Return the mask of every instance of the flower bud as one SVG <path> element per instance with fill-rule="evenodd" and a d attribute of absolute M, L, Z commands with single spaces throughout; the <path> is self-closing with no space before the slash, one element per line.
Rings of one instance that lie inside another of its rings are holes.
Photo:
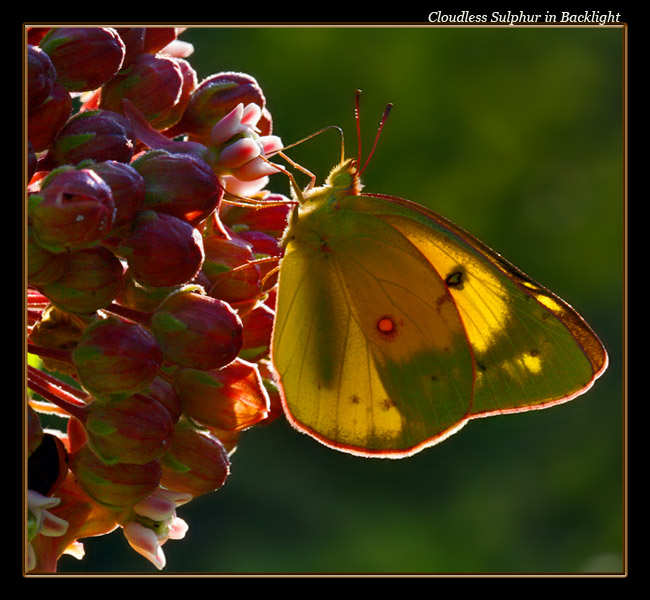
<path fill-rule="evenodd" d="M 155 129 L 160 130 L 168 129 L 181 116 L 175 113 L 175 108 L 181 97 L 184 83 L 183 71 L 174 59 L 160 55 L 140 54 L 128 67 L 120 72 L 103 86 L 99 107 L 121 113 L 123 112 L 122 100 L 128 98 L 146 118 Z"/>
<path fill-rule="evenodd" d="M 101 162 L 88 164 L 87 168 L 98 174 L 105 183 L 110 187 L 115 206 L 114 222 L 110 234 L 111 238 L 125 235 L 125 231 L 131 226 L 134 219 L 144 206 L 145 190 L 145 182 L 141 175 L 130 165 L 114 160 L 106 160 Z"/>
<path fill-rule="evenodd" d="M 255 103 L 261 108 L 265 108 L 265 98 L 261 88 L 253 77 L 243 73 L 225 72 L 210 76 L 201 82 L 192 94 L 182 118 L 174 128 L 173 133 L 187 133 L 190 140 L 209 145 L 212 127 L 239 104 Z M 263 131 L 261 135 L 267 135 L 271 131 Z"/>
<path fill-rule="evenodd" d="M 49 55 L 56 69 L 59 83 L 68 90 L 77 92 L 94 90 L 109 80 L 120 69 L 125 53 L 125 46 L 114 28 L 80 27 L 53 28 L 48 32 L 40 43 L 40 47 Z"/>
<path fill-rule="evenodd" d="M 222 203 L 220 210 L 220 217 L 223 223 L 238 233 L 245 231 L 257 231 L 265 233 L 274 238 L 279 239 L 286 228 L 288 216 L 291 210 L 291 200 L 280 194 L 269 194 L 263 199 L 268 205 L 263 204 L 258 207 L 240 206 Z"/>
<path fill-rule="evenodd" d="M 115 206 L 110 187 L 95 173 L 86 169 L 76 170 L 70 167 L 62 167 L 52 172 L 44 181 L 39 193 L 29 195 L 28 214 L 37 242 L 48 249 L 56 251 L 66 248 L 78 248 L 95 244 L 110 232 L 114 218 Z"/>
<path fill-rule="evenodd" d="M 269 398 L 256 365 L 239 359 L 220 369 L 205 371 L 194 369 L 178 369 L 175 374 L 173 386 L 180 399 L 185 414 L 202 425 L 220 430 L 235 432 L 243 431 L 267 417 L 269 410 Z"/>
<path fill-rule="evenodd" d="M 27 64 L 27 74 L 28 104 L 35 107 L 45 101 L 50 94 L 57 77 L 56 70 L 49 57 L 42 49 L 37 46 L 28 45 Z"/>
<path fill-rule="evenodd" d="M 179 399 L 171 384 L 158 375 L 152 382 L 148 388 L 138 393 L 139 395 L 147 397 L 157 401 L 166 408 L 174 424 L 180 419 L 182 412 L 182 407 Z"/>
<path fill-rule="evenodd" d="M 98 503 L 115 508 L 122 508 L 132 506 L 143 500 L 157 489 L 160 481 L 161 473 L 161 468 L 158 461 L 151 461 L 142 465 L 125 463 L 107 464 L 94 454 L 88 445 L 84 445 L 70 456 L 70 468 L 84 491 Z"/>
<path fill-rule="evenodd" d="M 187 493 L 196 496 L 219 489 L 224 483 L 229 473 L 230 461 L 223 445 L 216 437 L 209 433 L 197 430 L 182 421 L 176 426 L 170 449 L 160 460 L 162 469 L 161 484 L 170 491 Z"/>
<path fill-rule="evenodd" d="M 144 394 L 135 394 L 126 398 L 114 400 L 94 400 L 87 407 L 87 412 L 84 424 L 90 447 L 106 464 L 125 463 L 142 465 L 158 458 L 168 450 L 173 433 L 174 423 L 168 409 L 152 397 Z"/>
<path fill-rule="evenodd" d="M 123 279 L 123 266 L 114 254 L 102 246 L 77 250 L 69 253 L 67 269 L 64 274 L 52 282 L 41 285 L 39 289 L 51 302 L 61 309 L 75 314 L 89 314 L 106 307 L 114 300 L 122 287 Z"/>
<path fill-rule="evenodd" d="M 139 324 L 124 321 L 114 317 L 109 317 L 90 325 L 83 334 L 72 354 L 73 362 L 77 370 L 81 384 L 92 394 L 98 397 L 121 396 L 129 396 L 149 386 L 162 366 L 163 358 L 160 347 L 152 334 Z"/>
<path fill-rule="evenodd" d="M 28 283 L 31 285 L 41 285 L 53 282 L 62 277 L 67 268 L 68 262 L 68 252 L 53 253 L 39 245 L 35 240 L 31 227 L 28 227 L 27 258 L 27 269 Z"/>
<path fill-rule="evenodd" d="M 261 291 L 261 276 L 259 267 L 254 262 L 256 258 L 249 243 L 234 235 L 229 239 L 216 234 L 204 237 L 205 260 L 203 266 L 203 271 L 212 284 L 209 295 L 232 304 L 251 301 L 257 298 Z"/>
<path fill-rule="evenodd" d="M 211 214 L 219 205 L 224 193 L 214 172 L 206 162 L 193 155 L 168 152 L 164 150 L 150 150 L 133 161 L 132 165 L 145 180 L 146 188 L 145 204 L 147 208 L 175 216 L 195 226 Z"/>
<path fill-rule="evenodd" d="M 28 138 L 32 145 L 35 152 L 41 152 L 48 149 L 52 144 L 57 134 L 67 121 L 72 111 L 72 100 L 66 89 L 58 83 L 54 83 L 49 96 L 40 105 L 28 107 Z"/>
<path fill-rule="evenodd" d="M 171 27 L 151 27 L 145 29 L 145 36 L 143 52 L 151 54 L 155 54 L 177 39 L 177 28 Z"/>
<path fill-rule="evenodd" d="M 256 361 L 269 354 L 271 338 L 275 315 L 274 311 L 265 304 L 259 304 L 247 313 L 241 316 L 243 328 L 243 342 L 240 357 L 249 361 Z"/>
<path fill-rule="evenodd" d="M 43 312 L 41 317 L 33 326 L 28 339 L 35 344 L 47 349 L 71 351 L 77 344 L 87 326 L 92 322 L 90 317 L 77 315 L 60 309 L 53 305 L 49 305 Z M 43 366 L 47 369 L 71 375 L 75 373 L 74 367 L 66 362 L 47 357 L 42 357 Z"/>
<path fill-rule="evenodd" d="M 112 111 L 104 110 L 88 110 L 79 113 L 70 118 L 58 134 L 53 143 L 51 152 L 53 161 L 55 165 L 74 164 L 87 159 L 98 161 L 113 160 L 128 163 L 134 154 L 135 138 L 129 121 L 122 115 Z"/>
<path fill-rule="evenodd" d="M 153 287 L 165 287 L 176 286 L 190 281 L 195 277 L 202 265 L 204 257 L 202 237 L 198 231 L 186 222 L 171 215 L 148 210 L 139 214 L 130 232 L 119 245 L 118 253 L 126 259 L 131 275 L 138 283 Z"/>
<path fill-rule="evenodd" d="M 166 359 L 177 365 L 207 370 L 222 367 L 235 359 L 241 347 L 242 341 L 242 324 L 236 312 L 226 303 L 211 297 L 189 291 L 181 291 L 170 295 L 154 313 L 151 322 L 151 327 Z"/>
<path fill-rule="evenodd" d="M 170 287 L 155 287 L 145 286 L 139 283 L 133 278 L 128 268 L 124 274 L 124 284 L 115 301 L 122 306 L 128 307 L 141 312 L 150 313 L 160 306 L 160 305 L 170 293 L 178 290 L 178 286 Z"/>
<path fill-rule="evenodd" d="M 125 46 L 125 53 L 121 68 L 124 69 L 130 65 L 140 54 L 144 52 L 145 42 L 146 28 L 142 27 L 116 27 L 115 29 Z"/>

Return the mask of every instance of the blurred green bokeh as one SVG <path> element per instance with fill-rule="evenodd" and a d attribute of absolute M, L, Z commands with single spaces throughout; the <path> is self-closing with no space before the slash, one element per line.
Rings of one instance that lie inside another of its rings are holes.
<path fill-rule="evenodd" d="M 458 223 L 573 305 L 595 329 L 610 353 L 610 367 L 591 391 L 572 402 L 549 410 L 474 421 L 446 442 L 403 461 L 365 460 L 334 452 L 292 430 L 283 420 L 246 432 L 233 458 L 232 475 L 223 489 L 178 510 L 191 526 L 185 540 L 165 544 L 169 573 L 544 573 L 621 572 L 624 558 L 622 341 L 623 271 L 623 29 L 616 27 L 422 27 L 265 27 L 191 28 L 180 38 L 195 44 L 191 62 L 201 78 L 220 71 L 244 71 L 259 79 L 274 119 L 274 131 L 288 144 L 331 124 L 345 128 L 347 153 L 356 156 L 357 146 L 353 114 L 355 88 L 362 88 L 361 118 L 364 157 L 372 145 L 381 112 L 388 101 L 395 104 L 365 177 L 366 190 L 405 197 L 425 205 Z M 68 572 L 156 572 L 148 562 L 131 551 L 120 533 L 85 541 L 87 556 L 80 562 L 64 556 L 59 569 Z M 340 156 L 340 138 L 330 130 L 290 151 L 290 156 L 322 179 Z M 288 194 L 287 178 L 277 177 L 271 187 Z"/>

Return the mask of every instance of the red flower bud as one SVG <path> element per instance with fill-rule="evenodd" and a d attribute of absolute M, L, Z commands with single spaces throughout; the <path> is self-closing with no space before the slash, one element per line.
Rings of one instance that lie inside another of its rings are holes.
<path fill-rule="evenodd" d="M 27 66 L 27 72 L 28 104 L 35 107 L 45 101 L 50 94 L 57 77 L 56 70 L 49 57 L 42 49 L 36 46 L 28 45 Z"/>
<path fill-rule="evenodd" d="M 121 68 L 123 69 L 129 66 L 140 54 L 144 52 L 146 28 L 142 27 L 133 27 L 129 28 L 125 27 L 116 27 L 115 29 L 120 37 L 125 46 L 125 53 Z"/>
<path fill-rule="evenodd" d="M 145 207 L 180 218 L 195 226 L 208 217 L 219 205 L 224 193 L 214 172 L 204 160 L 189 154 L 171 153 L 164 150 L 150 150 L 133 161 L 132 165 L 145 180 L 146 188 Z"/>
<path fill-rule="evenodd" d="M 92 248 L 82 249 L 69 253 L 67 269 L 62 276 L 51 282 L 39 286 L 40 291 L 54 304 L 61 309 L 72 313 L 83 314 L 89 314 L 106 307 L 115 299 L 123 284 L 123 266 L 114 254 L 102 246 L 97 246 Z"/>
<path fill-rule="evenodd" d="M 28 232 L 27 255 L 27 269 L 28 283 L 32 285 L 40 285 L 50 283 L 62 277 L 67 268 L 68 262 L 68 252 L 53 253 L 39 245 L 35 239 L 30 226 Z"/>
<path fill-rule="evenodd" d="M 150 313 L 154 311 L 164 300 L 170 293 L 177 291 L 178 287 L 151 287 L 143 285 L 134 280 L 128 268 L 124 274 L 124 284 L 120 293 L 116 299 L 117 303 L 123 306 L 134 309 L 141 312 Z"/>
<path fill-rule="evenodd" d="M 131 275 L 136 281 L 146 286 L 159 287 L 176 286 L 190 281 L 195 277 L 202 265 L 204 256 L 202 238 L 199 232 L 186 222 L 171 215 L 148 210 L 139 214 L 129 234 L 119 245 L 118 251 L 127 261 Z"/>
<path fill-rule="evenodd" d="M 176 114 L 175 108 L 181 97 L 184 83 L 183 71 L 174 59 L 160 55 L 140 54 L 128 67 L 120 72 L 103 86 L 99 107 L 122 113 L 123 109 L 122 102 L 125 98 L 129 99 L 146 118 L 155 129 L 162 130 L 166 129 L 173 125 L 180 115 Z"/>
<path fill-rule="evenodd" d="M 115 206 L 110 187 L 95 173 L 86 169 L 75 170 L 69 167 L 63 167 L 52 172 L 44 181 L 39 193 L 30 195 L 28 214 L 36 239 L 42 246 L 57 251 L 67 247 L 78 248 L 94 244 L 106 236 L 110 230 L 114 221 Z"/>
<path fill-rule="evenodd" d="M 261 276 L 259 267 L 254 262 L 256 258 L 249 243 L 234 235 L 228 239 L 216 234 L 204 238 L 205 261 L 202 269 L 212 284 L 209 295 L 229 303 L 238 303 L 253 300 L 261 293 Z"/>
<path fill-rule="evenodd" d="M 54 140 L 51 153 L 55 165 L 74 164 L 87 159 L 96 161 L 113 160 L 128 163 L 134 154 L 135 137 L 129 121 L 123 115 L 107 110 L 88 110 L 77 114 L 70 118 Z"/>
<path fill-rule="evenodd" d="M 171 384 L 158 375 L 152 382 L 148 388 L 138 393 L 139 395 L 146 396 L 157 401 L 165 407 L 170 415 L 173 423 L 176 423 L 180 418 L 182 413 L 182 409 L 180 401 Z"/>
<path fill-rule="evenodd" d="M 153 27 L 145 29 L 144 52 L 151 54 L 155 54 L 172 42 L 177 38 L 177 29 L 173 27 Z"/>
<path fill-rule="evenodd" d="M 216 437 L 209 433 L 196 430 L 183 421 L 176 426 L 170 449 L 160 460 L 162 468 L 161 485 L 172 491 L 186 493 L 196 496 L 219 489 L 224 484 L 229 472 L 230 461 L 223 445 Z"/>
<path fill-rule="evenodd" d="M 98 174 L 111 189 L 116 211 L 112 228 L 110 234 L 111 238 L 124 235 L 126 229 L 132 225 L 132 221 L 144 206 L 145 190 L 145 183 L 143 178 L 131 165 L 113 160 L 107 160 L 102 162 L 88 164 L 86 168 Z"/>
<path fill-rule="evenodd" d="M 175 374 L 173 386 L 181 401 L 185 414 L 202 425 L 220 430 L 235 432 L 243 431 L 267 417 L 269 409 L 269 398 L 256 365 L 239 359 L 221 369 L 206 371 L 195 369 L 179 369 Z"/>
<path fill-rule="evenodd" d="M 168 450 L 173 433 L 174 423 L 170 414 L 166 407 L 151 396 L 143 394 L 135 394 L 127 398 L 107 401 L 95 400 L 88 405 L 84 425 L 88 438 L 88 442 L 95 454 L 108 464 L 121 463 L 144 464 L 158 458 Z"/>
<path fill-rule="evenodd" d="M 226 303 L 211 297 L 187 291 L 171 294 L 154 313 L 151 322 L 151 326 L 166 358 L 177 365 L 207 370 L 221 367 L 233 361 L 239 352 L 242 342 L 242 324 L 236 312 Z"/>
<path fill-rule="evenodd" d="M 220 217 L 223 223 L 238 233 L 246 230 L 263 232 L 277 239 L 281 237 L 287 225 L 287 220 L 291 207 L 291 200 L 280 194 L 270 194 L 263 199 L 270 204 L 267 206 L 263 205 L 254 208 L 227 204 L 221 204 Z"/>
<path fill-rule="evenodd" d="M 59 83 L 68 90 L 77 92 L 94 90 L 106 82 L 120 69 L 125 53 L 125 46 L 114 28 L 72 27 L 70 28 L 51 28 L 40 43 L 40 47 L 49 55 L 56 69 Z"/>
<path fill-rule="evenodd" d="M 243 343 L 240 357 L 246 360 L 252 361 L 256 361 L 267 355 L 269 351 L 271 342 L 271 337 L 275 315 L 274 311 L 265 304 L 259 304 L 252 310 L 241 316 L 243 327 Z"/>
<path fill-rule="evenodd" d="M 161 468 L 158 461 L 152 461 L 141 465 L 135 464 L 121 463 L 109 465 L 96 456 L 86 444 L 80 448 L 70 456 L 70 468 L 81 486 L 88 495 L 101 504 L 117 508 L 132 506 L 143 500 L 157 489 L 161 478 Z"/>
<path fill-rule="evenodd" d="M 37 106 L 28 106 L 28 138 L 32 145 L 35 152 L 41 152 L 48 149 L 52 144 L 57 134 L 67 121 L 72 111 L 72 100 L 69 94 L 62 85 L 55 83 L 48 97 Z"/>
<path fill-rule="evenodd" d="M 141 325 L 121 320 L 113 316 L 96 322 L 88 327 L 79 341 L 72 354 L 72 358 L 82 384 L 90 393 L 98 397 L 119 396 L 128 396 L 148 387 L 154 379 L 162 365 L 163 357 L 159 346 L 153 335 Z"/>
<path fill-rule="evenodd" d="M 253 77 L 243 73 L 226 72 L 213 75 L 202 81 L 192 94 L 182 118 L 173 129 L 173 134 L 182 133 L 188 134 L 190 140 L 210 145 L 210 132 L 215 124 L 234 109 L 240 103 L 244 104 L 257 103 L 261 108 L 265 108 L 265 98 L 261 88 Z M 260 135 L 267 135 L 271 131 L 263 131 Z"/>

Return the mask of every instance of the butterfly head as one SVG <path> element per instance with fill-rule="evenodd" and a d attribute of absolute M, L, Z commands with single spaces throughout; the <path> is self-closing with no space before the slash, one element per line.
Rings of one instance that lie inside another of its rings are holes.
<path fill-rule="evenodd" d="M 335 166 L 331 171 L 326 180 L 326 186 L 331 188 L 336 193 L 342 193 L 345 195 L 359 195 L 363 186 L 361 183 L 357 160 L 353 159 L 344 159 L 341 163 Z"/>

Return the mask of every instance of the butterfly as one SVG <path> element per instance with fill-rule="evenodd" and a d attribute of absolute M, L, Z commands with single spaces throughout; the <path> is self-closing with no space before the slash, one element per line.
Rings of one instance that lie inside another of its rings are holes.
<path fill-rule="evenodd" d="M 319 188 L 311 184 L 301 191 L 292 179 L 293 193 L 297 200 L 282 240 L 284 252 L 279 271 L 276 311 L 271 350 L 285 413 L 291 425 L 331 448 L 361 456 L 399 458 L 410 456 L 449 437 L 473 418 L 549 407 L 569 400 L 587 391 L 608 366 L 607 352 L 594 332 L 573 308 L 451 221 L 409 200 L 362 191 L 359 161 L 343 157 Z"/>

